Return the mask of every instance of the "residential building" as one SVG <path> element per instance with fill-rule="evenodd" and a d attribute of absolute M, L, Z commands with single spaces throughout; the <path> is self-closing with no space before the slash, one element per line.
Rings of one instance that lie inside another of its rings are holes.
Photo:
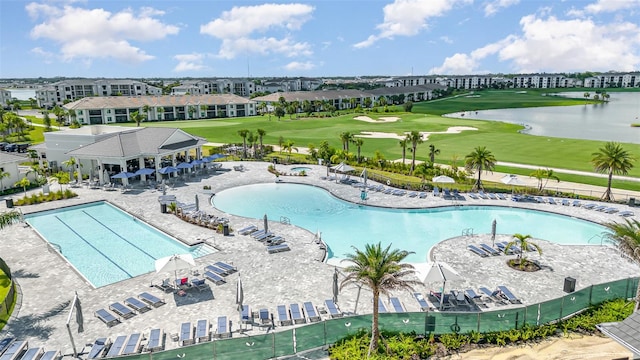
<path fill-rule="evenodd" d="M 73 110 L 76 119 L 79 123 L 87 125 L 92 124 L 106 124 L 121 123 L 131 121 L 131 113 L 136 112 L 146 115 L 149 121 L 200 119 L 252 116 L 256 114 L 256 106 L 254 101 L 238 96 L 230 94 L 210 94 L 206 95 L 188 95 L 140 96 L 130 97 L 120 96 L 98 97 L 86 97 L 62 106 L 68 110 Z M 72 122 L 71 115 L 68 115 L 67 122 Z"/>
<path fill-rule="evenodd" d="M 0 190 L 3 190 L 14 187 L 13 185 L 26 175 L 26 172 L 18 165 L 28 160 L 23 156 L 19 156 L 5 152 L 0 152 L 0 173 L 5 173 L 9 174 L 8 177 L 0 177 Z"/>
<path fill-rule="evenodd" d="M 639 71 L 634 73 L 610 73 L 600 74 L 596 76 L 587 78 L 584 81 L 584 86 L 594 88 L 611 88 L 609 87 L 621 88 L 636 87 L 640 86 L 640 75 Z"/>
<path fill-rule="evenodd" d="M 162 95 L 162 89 L 149 85 L 139 81 L 124 79 L 71 79 L 57 82 L 36 90 L 36 99 L 40 107 L 50 107 L 83 98 L 88 97 L 113 96 L 129 96 L 158 95 Z"/>
<path fill-rule="evenodd" d="M 5 89 L 0 88 L 0 106 L 5 107 L 7 106 L 8 101 L 10 101 L 12 100 L 12 96 L 10 91 Z"/>

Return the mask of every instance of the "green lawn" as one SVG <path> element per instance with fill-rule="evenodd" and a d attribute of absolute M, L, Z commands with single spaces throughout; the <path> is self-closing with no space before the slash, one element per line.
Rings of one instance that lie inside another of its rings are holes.
<path fill-rule="evenodd" d="M 7 275 L 0 269 L 0 301 L 3 301 L 7 295 L 10 289 L 9 284 L 10 286 L 10 281 Z M 3 310 L 0 313 L 0 331 L 4 327 L 10 316 L 10 314 Z"/>

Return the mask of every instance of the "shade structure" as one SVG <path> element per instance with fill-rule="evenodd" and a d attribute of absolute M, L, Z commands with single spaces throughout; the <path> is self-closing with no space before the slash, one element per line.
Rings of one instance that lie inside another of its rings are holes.
<path fill-rule="evenodd" d="M 188 169 L 193 168 L 194 165 L 191 164 L 186 162 L 181 162 L 175 167 L 178 169 Z"/>
<path fill-rule="evenodd" d="M 178 169 L 174 167 L 170 166 L 166 166 L 168 167 L 164 167 L 158 170 L 159 173 L 164 175 L 165 174 L 173 173 L 178 171 Z"/>
<path fill-rule="evenodd" d="M 155 261 L 155 268 L 157 273 L 168 272 L 173 272 L 176 279 L 177 277 L 177 271 L 180 270 L 188 269 L 195 265 L 195 262 L 191 254 L 175 254 L 168 257 L 164 257 L 159 259 Z"/>
<path fill-rule="evenodd" d="M 452 178 L 448 176 L 444 175 L 441 175 L 434 177 L 432 180 L 433 183 L 455 183 L 455 180 Z"/>
<path fill-rule="evenodd" d="M 361 174 L 361 176 L 363 179 L 364 188 L 366 189 L 368 176 L 366 167 L 364 168 Z"/>
<path fill-rule="evenodd" d="M 240 313 L 242 312 L 242 308 L 244 299 L 243 287 L 240 275 L 238 275 L 238 277 L 236 289 L 236 304 L 238 305 L 238 309 Z"/>
<path fill-rule="evenodd" d="M 206 157 L 212 161 L 222 158 L 226 157 L 226 155 L 217 153 Z"/>
<path fill-rule="evenodd" d="M 508 185 L 524 185 L 524 182 L 516 176 L 514 175 L 507 175 L 502 178 L 501 177 L 501 182 Z"/>
<path fill-rule="evenodd" d="M 154 173 L 155 171 L 155 169 L 147 168 L 142 168 L 138 170 L 134 173 L 137 177 L 137 175 L 149 175 Z"/>
<path fill-rule="evenodd" d="M 113 179 L 113 178 L 122 179 L 127 179 L 136 176 L 136 174 L 135 173 L 127 172 L 121 172 L 110 177 Z"/>
<path fill-rule="evenodd" d="M 332 167 L 330 168 L 336 172 L 348 172 L 353 171 L 356 169 L 352 167 L 343 162 L 339 164 Z"/>
<path fill-rule="evenodd" d="M 199 198 L 197 193 L 195 196 L 195 205 L 196 211 L 199 211 Z"/>
<path fill-rule="evenodd" d="M 440 299 L 440 304 L 439 308 L 442 310 L 444 303 L 445 288 L 447 281 L 456 280 L 460 280 L 461 278 L 459 274 L 445 263 L 434 261 L 431 267 L 427 273 L 423 281 L 426 284 L 443 282 L 442 289 Z"/>
<path fill-rule="evenodd" d="M 195 166 L 198 165 L 203 164 L 204 162 L 203 160 L 198 159 L 191 161 L 191 163 L 190 164 Z"/>
<path fill-rule="evenodd" d="M 334 303 L 338 303 L 339 288 L 338 279 L 338 272 L 336 267 L 334 270 L 332 288 L 333 286 L 333 301 Z"/>

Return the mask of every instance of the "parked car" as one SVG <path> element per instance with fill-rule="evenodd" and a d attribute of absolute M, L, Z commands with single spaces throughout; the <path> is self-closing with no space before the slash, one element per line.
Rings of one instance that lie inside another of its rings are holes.
<path fill-rule="evenodd" d="M 4 142 L 0 142 L 0 151 L 3 151 L 5 146 L 9 143 Z"/>
<path fill-rule="evenodd" d="M 30 145 L 29 143 L 20 143 L 22 144 L 17 144 L 17 149 L 16 151 L 20 153 L 25 153 Z"/>
<path fill-rule="evenodd" d="M 13 143 L 12 143 L 4 146 L 4 151 L 9 152 L 16 152 L 18 148 L 18 145 Z"/>

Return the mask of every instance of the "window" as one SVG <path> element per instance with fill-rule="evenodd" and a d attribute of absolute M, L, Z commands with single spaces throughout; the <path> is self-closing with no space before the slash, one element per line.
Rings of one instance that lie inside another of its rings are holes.
<path fill-rule="evenodd" d="M 83 110 L 78 110 L 77 114 L 79 115 L 83 115 Z"/>

